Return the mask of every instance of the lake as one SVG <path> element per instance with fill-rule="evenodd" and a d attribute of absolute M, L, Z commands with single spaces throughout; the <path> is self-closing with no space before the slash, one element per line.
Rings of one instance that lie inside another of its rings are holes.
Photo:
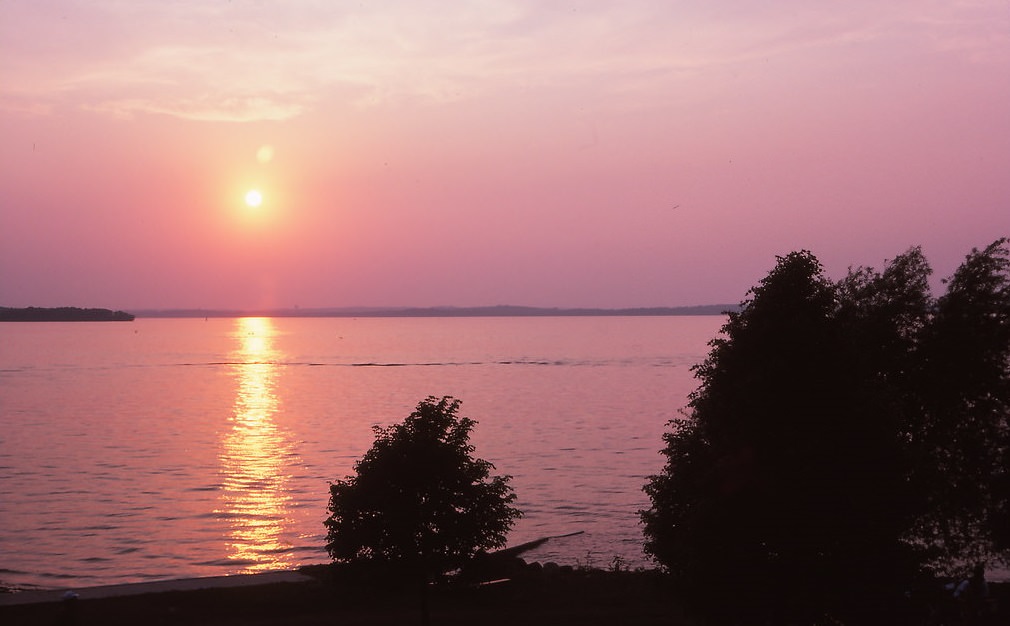
<path fill-rule="evenodd" d="M 475 455 L 495 463 L 497 473 L 510 474 L 524 516 L 510 533 L 510 546 L 546 536 L 581 534 L 551 540 L 524 558 L 568 564 L 646 566 L 637 511 L 649 504 L 641 486 L 662 467 L 662 434 L 697 384 L 689 368 L 703 359 L 725 319 L 721 316 L 675 317 L 322 318 L 139 319 L 131 323 L 13 323 L 0 326 L 0 582 L 28 587 L 69 587 L 263 571 L 326 562 L 324 526 L 329 481 L 346 477 L 373 440 L 372 427 L 402 421 L 424 397 L 450 395 L 462 400 L 461 414 L 475 419 Z"/>

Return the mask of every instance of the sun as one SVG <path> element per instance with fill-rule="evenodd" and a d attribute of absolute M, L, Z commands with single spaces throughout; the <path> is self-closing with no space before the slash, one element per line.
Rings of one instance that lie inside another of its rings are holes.
<path fill-rule="evenodd" d="M 252 208 L 259 207 L 263 201 L 263 197 L 260 191 L 254 189 L 250 189 L 245 195 L 245 201 L 246 205 Z"/>

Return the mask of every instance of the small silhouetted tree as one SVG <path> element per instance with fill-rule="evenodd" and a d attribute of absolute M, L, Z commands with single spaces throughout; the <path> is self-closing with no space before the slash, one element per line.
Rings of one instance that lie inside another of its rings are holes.
<path fill-rule="evenodd" d="M 949 282 L 946 295 L 935 301 L 928 289 L 929 267 L 918 247 L 898 257 L 881 272 L 859 267 L 838 283 L 830 282 L 811 252 L 785 255 L 729 319 L 706 360 L 695 369 L 700 382 L 685 416 L 673 421 L 665 438 L 666 467 L 644 487 L 653 505 L 643 513 L 647 552 L 671 572 L 688 595 L 712 607 L 737 608 L 744 615 L 802 613 L 801 620 L 862 603 L 905 586 L 922 566 L 949 567 L 1006 555 L 1008 416 L 1010 395 L 1010 266 L 1005 239 L 973 252 Z"/>
<path fill-rule="evenodd" d="M 505 546 L 507 533 L 521 512 L 510 505 L 516 499 L 507 475 L 491 477 L 492 463 L 472 456 L 474 448 L 468 441 L 475 420 L 457 415 L 461 401 L 448 397 L 428 397 L 401 423 L 384 428 L 375 426 L 375 443 L 355 465 L 356 475 L 331 483 L 326 548 L 334 561 L 388 566 L 388 570 L 419 579 L 423 589 L 432 578 L 462 567 L 477 553 Z"/>

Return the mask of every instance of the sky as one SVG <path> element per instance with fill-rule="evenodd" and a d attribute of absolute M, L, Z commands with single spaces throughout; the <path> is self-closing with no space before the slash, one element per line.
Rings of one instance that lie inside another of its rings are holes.
<path fill-rule="evenodd" d="M 836 280 L 851 266 L 876 266 L 920 244 L 939 278 L 949 276 L 970 250 L 1010 234 L 1010 1 L 621 0 L 326 1 L 188 0 L 0 0 L 0 306 L 82 306 L 126 309 L 520 305 L 555 307 L 644 307 L 738 302 L 774 266 L 776 256 L 802 249 L 813 251 Z M 262 194 L 259 207 L 245 203 L 250 189 Z"/>

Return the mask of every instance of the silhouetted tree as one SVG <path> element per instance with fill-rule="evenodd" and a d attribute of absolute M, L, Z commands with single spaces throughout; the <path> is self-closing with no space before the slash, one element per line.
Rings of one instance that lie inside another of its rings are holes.
<path fill-rule="evenodd" d="M 854 269 L 836 285 L 827 280 L 817 259 L 807 251 L 787 254 L 730 317 L 705 362 L 695 369 L 701 385 L 690 399 L 689 410 L 664 437 L 667 466 L 644 487 L 653 505 L 643 513 L 647 552 L 670 571 L 690 596 L 718 607 L 735 607 L 748 614 L 819 613 L 893 592 L 898 584 L 907 584 L 919 566 L 993 557 L 1001 546 L 998 533 L 1007 511 L 1007 408 L 1010 397 L 1010 297 L 1006 242 L 1001 239 L 982 252 L 974 251 L 951 280 L 945 297 L 935 301 L 928 292 L 929 267 L 918 247 L 898 257 L 880 273 L 868 268 Z"/>
<path fill-rule="evenodd" d="M 510 505 L 516 497 L 509 484 L 510 476 L 488 476 L 494 466 L 486 460 L 472 458 L 474 447 L 468 442 L 475 420 L 457 416 L 460 401 L 447 396 L 440 399 L 428 397 L 401 423 L 384 428 L 375 426 L 376 442 L 355 465 L 356 474 L 330 485 L 327 549 L 334 561 L 388 565 L 390 570 L 420 578 L 423 586 L 433 577 L 461 567 L 478 552 L 505 546 L 507 532 L 522 513 Z"/>
<path fill-rule="evenodd" d="M 1010 396 L 1010 255 L 1006 239 L 1000 239 L 981 251 L 973 250 L 947 283 L 946 292 L 937 302 L 931 323 L 923 334 L 923 360 L 918 399 L 923 408 L 914 443 L 920 464 L 917 470 L 929 478 L 928 509 L 916 530 L 916 537 L 931 548 L 933 558 L 947 569 L 963 563 L 987 561 L 993 553 L 1010 551 Z"/>

